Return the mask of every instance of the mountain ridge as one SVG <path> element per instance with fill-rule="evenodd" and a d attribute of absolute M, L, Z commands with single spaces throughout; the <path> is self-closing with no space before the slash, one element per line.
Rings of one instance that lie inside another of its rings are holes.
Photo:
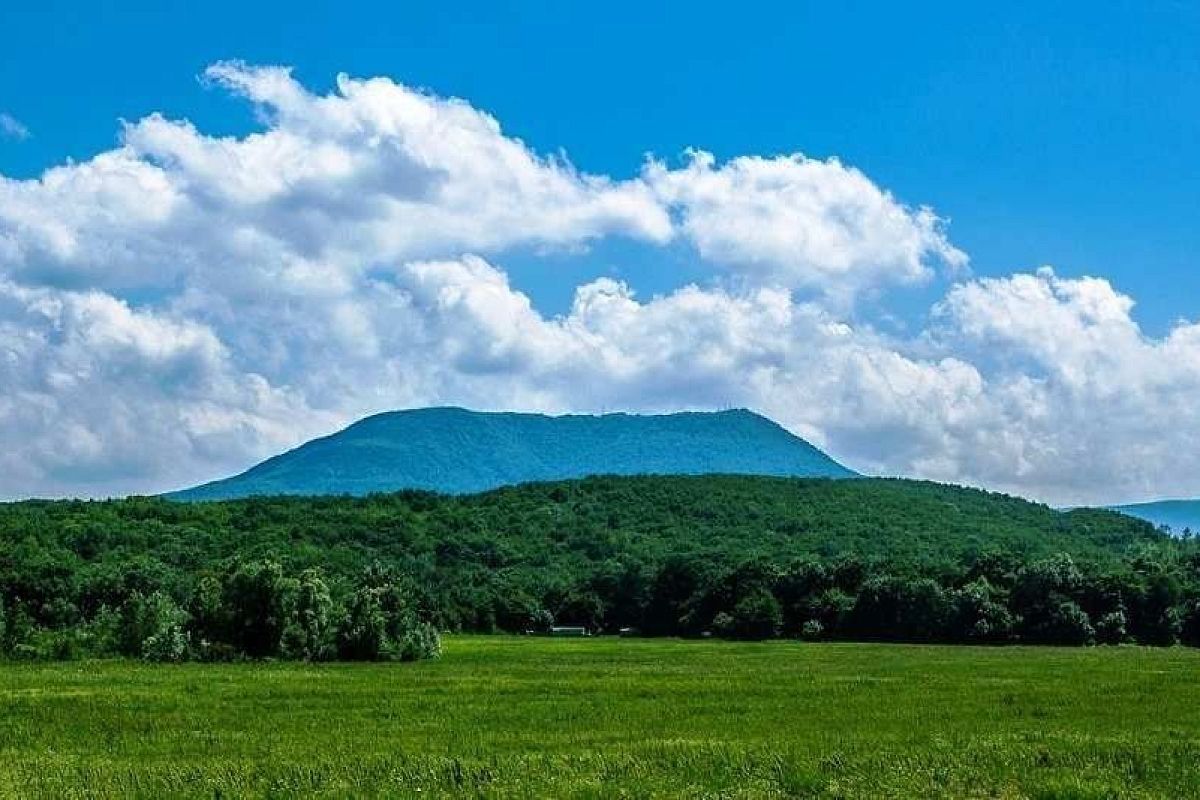
<path fill-rule="evenodd" d="M 1110 506 L 1112 510 L 1147 521 L 1157 526 L 1168 526 L 1174 533 L 1179 534 L 1188 529 L 1194 532 L 1200 532 L 1200 499 L 1170 499 L 1166 500 Z"/>
<path fill-rule="evenodd" d="M 361 495 L 410 489 L 462 494 L 533 481 L 562 480 L 597 475 L 737 474 L 791 477 L 852 478 L 857 474 L 768 418 L 748 410 L 691 411 L 662 414 L 550 415 L 520 412 L 480 412 L 457 407 L 434 407 L 385 412 L 364 418 L 329 436 L 317 438 L 266 460 L 237 475 L 166 494 L 174 500 L 212 500 L 269 495 Z"/>

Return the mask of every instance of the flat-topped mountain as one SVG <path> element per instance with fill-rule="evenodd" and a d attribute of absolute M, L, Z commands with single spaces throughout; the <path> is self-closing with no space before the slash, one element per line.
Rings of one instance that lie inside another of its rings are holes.
<path fill-rule="evenodd" d="M 356 495 L 414 489 L 460 494 L 527 482 L 578 478 L 590 475 L 666 475 L 735 474 L 799 477 L 856 477 L 854 473 L 812 445 L 763 416 L 744 410 L 646 415 L 621 414 L 552 416 L 523 413 L 485 413 L 456 408 L 428 408 L 384 413 L 368 417 L 335 434 L 312 441 L 232 477 L 173 493 L 175 500 L 214 500 L 266 495 Z"/>

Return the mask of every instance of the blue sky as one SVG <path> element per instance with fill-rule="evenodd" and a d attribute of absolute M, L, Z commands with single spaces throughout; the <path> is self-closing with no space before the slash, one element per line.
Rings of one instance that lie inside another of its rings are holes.
<path fill-rule="evenodd" d="M 754 407 L 861 471 L 981 485 L 1065 505 L 1200 495 L 1200 224 L 1200 101 L 1200 6 L 1182 3 L 1032 4 L 652 4 L 217 3 L 3 3 L 0 18 L 0 498 L 160 491 L 212 479 L 376 411 L 433 404 L 554 412 Z"/>
<path fill-rule="evenodd" d="M 1197 312 L 1200 186 L 1200 5 L 1185 3 L 1069 3 L 962 4 L 802 3 L 723 4 L 435 3 L 30 3 L 17 0 L 0 7 L 6 54 L 0 59 L 0 107 L 31 130 L 29 139 L 0 141 L 0 173 L 26 178 L 68 158 L 84 159 L 115 144 L 118 118 L 136 119 L 152 111 L 190 119 L 209 132 L 245 132 L 255 124 L 249 106 L 202 87 L 195 77 L 217 59 L 291 65 L 306 86 L 328 90 L 339 71 L 362 77 L 382 75 L 441 94 L 467 98 L 540 152 L 562 149 L 583 170 L 619 176 L 636 173 L 645 152 L 673 158 L 690 146 L 723 156 L 800 152 L 815 157 L 839 156 L 908 202 L 929 204 L 950 220 L 953 241 L 970 254 L 975 274 L 1003 274 L 1051 263 L 1062 276 L 1101 274 L 1138 300 L 1137 318 L 1152 333 Z M 580 273 L 612 264 L 599 258 L 567 270 L 512 267 L 516 280 L 549 310 L 563 309 Z M 679 276 L 652 273 L 642 278 L 646 291 L 662 290 Z"/>

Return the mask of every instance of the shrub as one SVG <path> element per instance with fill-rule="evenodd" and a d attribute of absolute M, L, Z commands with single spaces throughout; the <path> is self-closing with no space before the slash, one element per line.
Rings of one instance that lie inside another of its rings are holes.
<path fill-rule="evenodd" d="M 407 661 L 436 658 L 441 655 L 441 641 L 440 634 L 434 626 L 427 622 L 418 622 L 414 620 L 412 625 L 404 634 L 399 652 L 399 660 Z"/>

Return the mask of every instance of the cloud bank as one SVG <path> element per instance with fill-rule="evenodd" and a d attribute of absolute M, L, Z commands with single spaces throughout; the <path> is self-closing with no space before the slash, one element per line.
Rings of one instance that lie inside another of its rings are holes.
<path fill-rule="evenodd" d="M 339 80 L 329 95 L 310 93 L 284 69 L 224 63 L 206 71 L 210 83 L 254 103 L 262 127 L 244 138 L 208 136 L 189 122 L 152 115 L 124 127 L 120 146 L 85 162 L 52 168 L 35 180 L 0 182 L 0 497 L 151 492 L 217 477 L 374 411 L 427 404 L 552 411 L 667 410 L 737 405 L 758 408 L 860 470 L 972 483 L 1062 503 L 1103 502 L 1200 491 L 1200 412 L 1192 407 L 1200 379 L 1200 325 L 1182 322 L 1161 339 L 1145 336 L 1132 317 L 1133 301 L 1101 279 L 1066 280 L 1047 270 L 1001 278 L 970 279 L 941 219 L 930 208 L 905 205 L 852 166 L 797 154 L 725 160 L 695 150 L 676 164 L 650 158 L 630 179 L 586 174 L 562 157 L 538 154 L 467 102 L 421 93 L 385 78 Z M 511 283 L 502 265 L 514 250 L 584 257 L 590 244 L 614 238 L 688 252 L 715 280 L 642 299 L 628 284 L 601 277 L 578 287 L 569 312 L 549 317 Z M 933 281 L 948 285 L 924 329 L 902 337 L 885 335 L 859 313 L 858 299 Z"/>

